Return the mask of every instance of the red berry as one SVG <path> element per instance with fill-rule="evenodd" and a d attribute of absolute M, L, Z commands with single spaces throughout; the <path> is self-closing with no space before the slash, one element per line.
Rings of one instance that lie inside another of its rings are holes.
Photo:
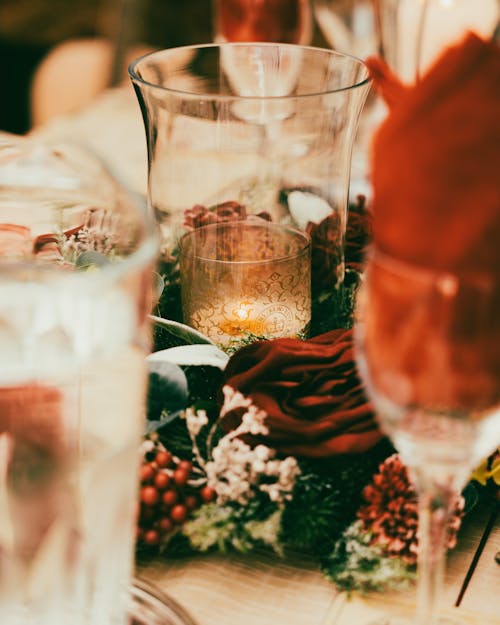
<path fill-rule="evenodd" d="M 165 491 L 162 496 L 162 502 L 168 506 L 172 506 L 177 503 L 178 499 L 178 495 L 177 491 L 171 489 L 166 491 Z"/>
<path fill-rule="evenodd" d="M 184 499 L 184 503 L 187 509 L 190 510 L 194 510 L 198 505 L 198 499 L 196 495 L 186 495 Z"/>
<path fill-rule="evenodd" d="M 212 487 L 206 486 L 200 490 L 200 495 L 202 499 L 205 503 L 206 503 L 210 502 L 214 500 L 216 495 L 215 491 Z"/>
<path fill-rule="evenodd" d="M 187 516 L 187 510 L 186 506 L 182 504 L 178 504 L 173 507 L 170 513 L 170 517 L 173 522 L 179 524 L 184 522 Z"/>
<path fill-rule="evenodd" d="M 166 451 L 158 451 L 156 454 L 155 460 L 159 467 L 165 468 L 169 466 L 171 466 L 170 465 L 172 461 L 172 456 L 169 451 L 164 450 Z"/>
<path fill-rule="evenodd" d="M 165 490 L 165 488 L 169 485 L 170 481 L 170 477 L 167 473 L 163 472 L 159 472 L 155 475 L 154 482 L 155 486 L 160 490 Z"/>
<path fill-rule="evenodd" d="M 189 478 L 189 472 L 188 472 L 184 469 L 176 469 L 173 473 L 173 478 L 175 483 L 180 486 L 184 486 L 187 482 Z"/>
<path fill-rule="evenodd" d="M 173 529 L 173 524 L 169 517 L 162 517 L 159 521 L 158 525 L 161 530 L 165 533 L 170 533 Z"/>
<path fill-rule="evenodd" d="M 159 535 L 158 531 L 154 529 L 150 529 L 144 533 L 143 538 L 144 543 L 148 544 L 149 545 L 157 545 L 159 541 Z"/>
<path fill-rule="evenodd" d="M 192 468 L 192 463 L 186 460 L 180 460 L 177 466 L 177 470 L 178 469 L 185 471 L 189 474 L 191 472 Z"/>
<path fill-rule="evenodd" d="M 148 482 L 152 480 L 154 476 L 155 472 L 153 467 L 148 463 L 144 463 L 140 468 L 140 478 L 142 482 Z"/>
<path fill-rule="evenodd" d="M 159 498 L 159 494 L 157 489 L 153 486 L 146 486 L 141 489 L 141 500 L 144 504 L 149 505 L 153 505 L 157 502 Z"/>

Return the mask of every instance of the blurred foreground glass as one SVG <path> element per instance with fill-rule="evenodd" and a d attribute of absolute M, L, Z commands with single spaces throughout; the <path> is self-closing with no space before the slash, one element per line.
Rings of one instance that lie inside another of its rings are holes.
<path fill-rule="evenodd" d="M 180 265 L 184 321 L 210 338 L 214 343 L 227 347 L 248 335 L 269 338 L 306 336 L 311 314 L 310 274 L 311 270 L 310 239 L 300 231 L 256 218 L 245 221 L 214 224 L 198 228 L 183 236 L 180 242 Z"/>
<path fill-rule="evenodd" d="M 134 550 L 137 491 L 138 449 L 143 429 L 145 382 L 144 356 L 149 345 L 148 316 L 150 309 L 152 266 L 157 250 L 155 226 L 142 209 L 125 196 L 94 160 L 69 147 L 48 148 L 19 140 L 0 144 L 0 623 L 11 625 L 112 625 L 125 624 Z"/>
<path fill-rule="evenodd" d="M 131 64 L 130 73 L 142 110 L 147 134 L 149 170 L 149 201 L 161 226 L 165 255 L 173 250 L 183 229 L 186 211 L 196 206 L 197 217 L 207 224 L 216 219 L 230 219 L 237 215 L 222 216 L 217 212 L 238 204 L 244 206 L 228 213 L 251 214 L 268 213 L 274 223 L 282 223 L 305 230 L 310 222 L 318 223 L 328 217 L 334 274 L 332 286 L 343 278 L 343 254 L 352 145 L 358 120 L 368 89 L 367 68 L 361 61 L 332 51 L 282 44 L 227 44 L 195 46 L 156 52 Z"/>
<path fill-rule="evenodd" d="M 418 612 L 416 621 L 417 625 L 433 625 L 438 621 L 439 600 L 442 583 L 449 513 L 474 468 L 500 444 L 500 315 L 500 285 L 498 272 L 453 274 L 407 264 L 374 249 L 367 266 L 362 297 L 361 321 L 356 329 L 358 359 L 362 376 L 377 410 L 382 427 L 392 440 L 409 470 L 419 496 Z M 388 616 L 387 624 L 407 622 Z"/>
<path fill-rule="evenodd" d="M 377 11 L 377 23 L 379 30 L 379 41 L 382 54 L 392 68 L 403 81 L 412 82 L 419 74 L 423 73 L 445 48 L 454 44 L 464 36 L 467 31 L 472 31 L 486 38 L 492 37 L 500 22 L 500 0 L 375 0 Z"/>
<path fill-rule="evenodd" d="M 213 0 L 214 41 L 219 42 L 260 42 L 291 43 L 305 45 L 311 43 L 312 33 L 312 14 L 310 0 Z"/>

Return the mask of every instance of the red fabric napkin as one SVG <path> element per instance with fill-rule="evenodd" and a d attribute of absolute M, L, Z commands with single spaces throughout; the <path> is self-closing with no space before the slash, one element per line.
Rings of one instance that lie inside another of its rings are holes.
<path fill-rule="evenodd" d="M 367 59 L 367 63 L 376 86 L 388 104 L 390 113 L 375 136 L 373 148 L 372 180 L 373 184 L 374 240 L 380 249 L 401 259 L 436 269 L 463 271 L 500 270 L 500 48 L 496 43 L 483 40 L 470 33 L 461 43 L 447 49 L 416 85 L 408 86 L 401 84 L 384 63 L 376 58 Z"/>
<path fill-rule="evenodd" d="M 500 399 L 500 293 L 497 285 L 500 275 L 500 47 L 469 33 L 459 45 L 447 49 L 416 85 L 404 86 L 378 58 L 367 60 L 372 77 L 389 106 L 389 114 L 374 137 L 372 170 L 373 182 L 373 238 L 376 248 L 385 253 L 385 260 L 375 256 L 370 264 L 369 308 L 366 312 L 365 348 L 374 384 L 381 394 L 393 400 L 396 405 L 426 406 L 441 410 L 490 410 Z"/>

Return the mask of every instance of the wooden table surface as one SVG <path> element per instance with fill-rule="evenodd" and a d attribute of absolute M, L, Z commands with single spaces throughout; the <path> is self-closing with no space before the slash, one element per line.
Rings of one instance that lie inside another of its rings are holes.
<path fill-rule="evenodd" d="M 323 577 L 315 562 L 302 555 L 296 555 L 283 560 L 265 551 L 247 555 L 229 554 L 203 555 L 170 560 L 166 557 L 141 564 L 137 569 L 137 575 L 156 585 L 186 608 L 200 625 L 363 625 L 386 613 L 412 614 L 414 607 L 414 593 L 376 594 L 365 597 L 356 596 L 349 598 L 337 592 L 334 585 Z M 442 598 L 442 613 L 459 623 L 479 625 L 500 624 L 500 567 L 495 561 L 495 553 L 500 550 L 500 513 L 496 517 L 494 524 L 459 606 L 455 606 L 485 528 L 492 517 L 493 503 L 479 505 L 464 519 L 457 548 L 449 553 L 445 586 Z"/>

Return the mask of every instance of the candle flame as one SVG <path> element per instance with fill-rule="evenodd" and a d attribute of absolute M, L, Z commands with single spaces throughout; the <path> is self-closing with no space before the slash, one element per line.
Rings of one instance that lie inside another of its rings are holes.
<path fill-rule="evenodd" d="M 241 320 L 247 320 L 249 316 L 249 313 L 247 309 L 243 305 L 238 309 L 236 311 L 236 316 Z"/>

